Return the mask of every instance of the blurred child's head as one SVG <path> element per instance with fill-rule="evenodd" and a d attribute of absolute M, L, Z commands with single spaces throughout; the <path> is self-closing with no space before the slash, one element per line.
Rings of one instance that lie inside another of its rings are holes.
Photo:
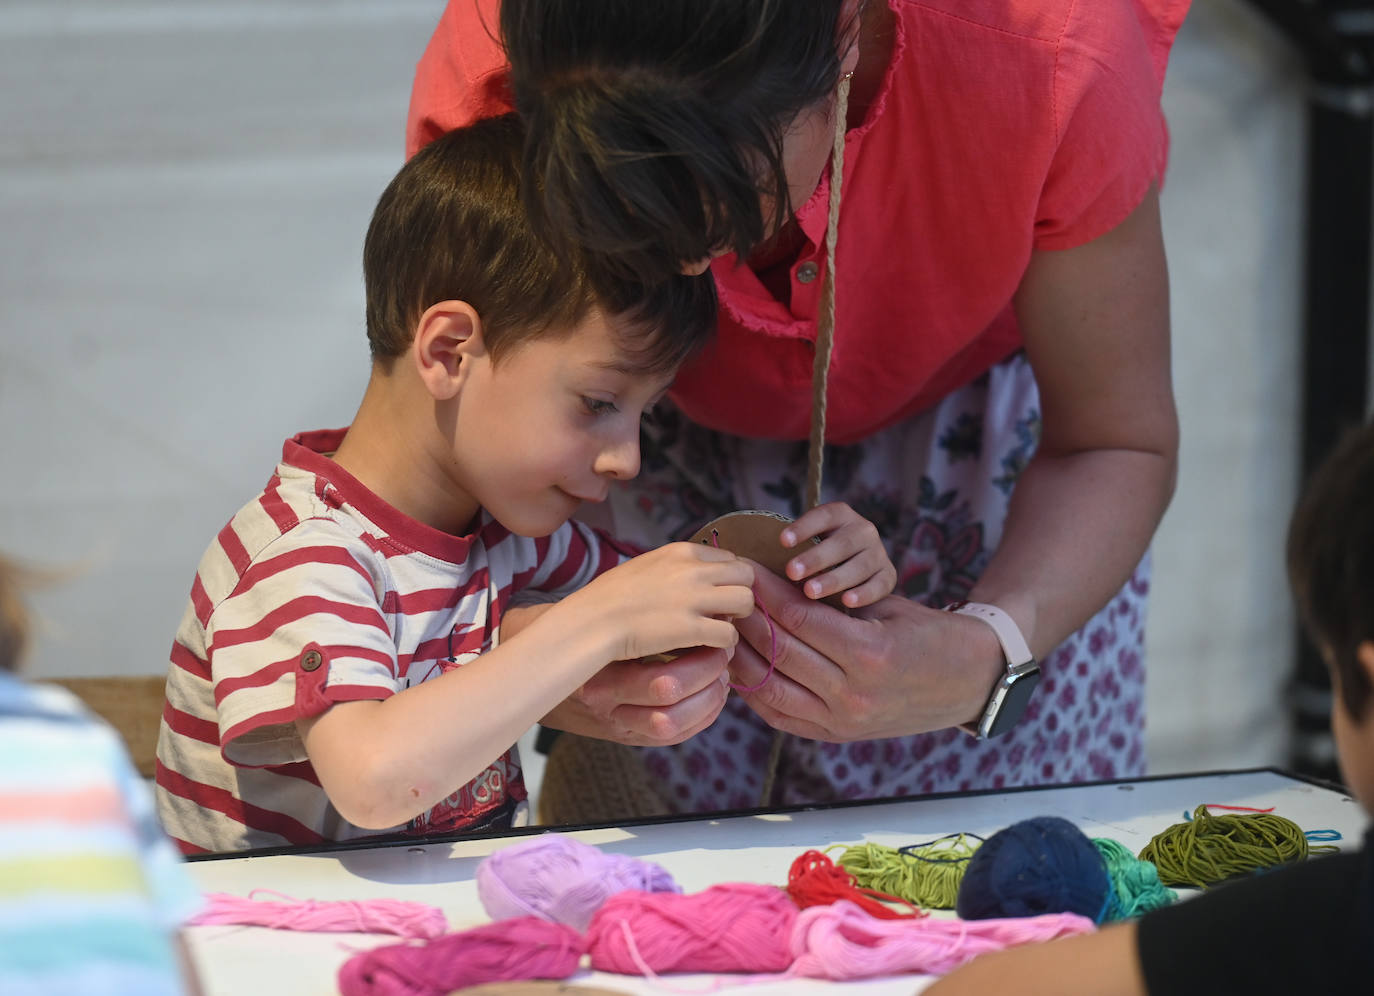
<path fill-rule="evenodd" d="M 497 362 L 531 339 L 571 334 L 593 311 L 614 322 L 626 353 L 647 370 L 673 372 L 714 330 L 716 311 L 715 285 L 710 279 L 676 275 L 652 286 L 601 276 L 595 286 L 583 263 L 565 251 L 555 252 L 531 231 L 520 197 L 520 173 L 524 131 L 517 116 L 508 114 L 450 132 L 423 148 L 403 166 L 378 201 L 365 241 L 364 270 L 367 300 L 367 331 L 374 362 L 387 366 L 408 350 L 423 312 L 438 302 L 464 301 L 480 316 L 485 347 Z"/>
<path fill-rule="evenodd" d="M 0 555 L 0 671 L 16 671 L 26 645 L 28 630 L 27 616 L 20 593 L 20 573 L 17 567 L 4 557 Z"/>
<path fill-rule="evenodd" d="M 1298 610 L 1309 634 L 1329 666 L 1333 684 L 1332 727 L 1345 781 L 1366 808 L 1374 811 L 1374 424 L 1352 431 L 1325 460 L 1308 483 L 1290 524 L 1287 549 L 1288 571 Z"/>

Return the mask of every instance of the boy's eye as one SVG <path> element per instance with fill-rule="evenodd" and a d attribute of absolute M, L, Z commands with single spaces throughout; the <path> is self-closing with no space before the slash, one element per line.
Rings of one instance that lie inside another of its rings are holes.
<path fill-rule="evenodd" d="M 615 413 L 619 410 L 613 402 L 585 396 L 582 399 L 584 406 L 590 415 L 606 415 Z"/>

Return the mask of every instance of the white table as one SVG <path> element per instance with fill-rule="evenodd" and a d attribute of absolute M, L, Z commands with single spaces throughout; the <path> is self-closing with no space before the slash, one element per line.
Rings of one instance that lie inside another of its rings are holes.
<path fill-rule="evenodd" d="M 1357 850 L 1366 820 L 1360 806 L 1344 793 L 1267 768 L 1054 788 L 918 798 L 910 800 L 570 831 L 577 838 L 610 851 L 660 863 L 688 893 L 727 881 L 785 885 L 791 862 L 804 850 L 867 840 L 896 847 L 964 830 L 986 836 L 1023 818 L 1055 814 L 1075 822 L 1088 836 L 1114 838 L 1138 853 L 1151 837 L 1183 819 L 1184 813 L 1203 803 L 1274 808 L 1306 830 L 1331 829 L 1342 834 L 1341 849 Z M 481 859 L 541 828 L 529 828 L 503 836 L 193 860 L 189 868 L 204 891 L 246 895 L 255 888 L 269 888 L 297 899 L 405 899 L 441 907 L 455 931 L 488 922 L 477 896 L 473 874 Z M 353 952 L 398 939 L 376 935 L 295 933 L 260 927 L 190 927 L 189 938 L 207 996 L 320 996 L 337 993 L 336 970 Z M 789 980 L 748 986 L 738 992 L 765 996 L 808 992 L 886 994 L 913 994 L 930 982 L 928 977 L 910 976 L 849 983 Z M 667 990 L 649 980 L 587 971 L 571 980 L 625 992 L 663 995 Z M 673 976 L 672 985 L 705 993 L 721 976 Z"/>

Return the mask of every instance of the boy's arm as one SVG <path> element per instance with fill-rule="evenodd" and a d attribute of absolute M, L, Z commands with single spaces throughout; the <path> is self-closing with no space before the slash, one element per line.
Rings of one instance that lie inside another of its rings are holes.
<path fill-rule="evenodd" d="M 650 655 L 683 646 L 733 648 L 738 634 L 729 619 L 752 612 L 752 569 L 731 554 L 690 544 L 673 544 L 627 562 L 537 615 L 519 632 L 469 664 L 380 701 L 339 702 L 317 717 L 297 721 L 306 751 L 329 798 L 346 820 L 366 828 L 386 828 L 407 822 L 472 779 L 538 721 L 609 662 Z"/>
<path fill-rule="evenodd" d="M 1030 944 L 977 958 L 941 979 L 922 992 L 928 996 L 984 996 L 990 993 L 1015 993 L 1019 996 L 1148 996 L 1137 950 L 1137 928 L 1135 922 L 1128 922 L 1093 933 L 1064 938 L 1040 944 Z"/>

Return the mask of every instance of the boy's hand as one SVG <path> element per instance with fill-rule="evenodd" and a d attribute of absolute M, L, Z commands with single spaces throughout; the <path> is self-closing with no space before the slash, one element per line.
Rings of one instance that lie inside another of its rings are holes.
<path fill-rule="evenodd" d="M 851 608 L 873 604 L 892 593 L 896 582 L 896 571 L 884 549 L 876 527 L 845 503 L 834 502 L 817 506 L 783 529 L 780 540 L 785 547 L 792 548 L 814 537 L 822 537 L 819 543 L 806 545 L 805 549 L 786 563 L 786 574 L 791 579 L 802 583 L 803 594 L 812 599 L 821 599 L 839 592 L 844 605 Z"/>
<path fill-rule="evenodd" d="M 580 625 L 600 626 L 607 635 L 607 652 L 610 660 L 630 660 L 690 647 L 734 648 L 739 636 L 730 619 L 746 617 L 754 611 L 752 565 L 727 551 L 691 543 L 680 542 L 665 545 L 618 565 L 563 601 L 576 605 Z"/>

